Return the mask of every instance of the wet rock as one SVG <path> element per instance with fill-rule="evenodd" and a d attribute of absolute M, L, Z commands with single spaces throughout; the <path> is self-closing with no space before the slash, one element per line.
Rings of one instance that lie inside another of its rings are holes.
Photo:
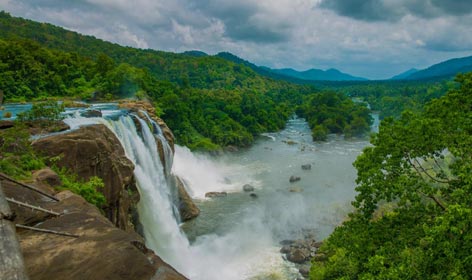
<path fill-rule="evenodd" d="M 287 255 L 287 260 L 289 260 L 291 262 L 300 264 L 305 262 L 309 260 L 310 256 L 310 251 L 304 248 L 297 248 L 295 249 L 290 251 Z"/>
<path fill-rule="evenodd" d="M 254 193 L 252 193 L 251 192 L 250 197 L 254 198 L 258 198 L 258 195 Z"/>
<path fill-rule="evenodd" d="M 212 198 L 221 197 L 225 197 L 227 196 L 227 192 L 209 192 L 205 194 L 205 197 Z"/>
<path fill-rule="evenodd" d="M 80 115 L 83 117 L 89 118 L 98 117 L 102 117 L 102 115 L 101 111 L 97 110 L 87 110 L 83 112 Z"/>
<path fill-rule="evenodd" d="M 314 242 L 313 247 L 317 248 L 317 249 L 321 247 L 323 243 L 322 241 L 318 242 Z"/>
<path fill-rule="evenodd" d="M 311 170 L 312 165 L 310 164 L 303 164 L 305 165 L 301 165 L 302 170 Z"/>
<path fill-rule="evenodd" d="M 224 150 L 224 151 L 232 153 L 238 152 L 239 151 L 238 147 L 230 145 L 231 146 L 226 146 Z"/>
<path fill-rule="evenodd" d="M 286 254 L 290 253 L 292 249 L 290 245 L 286 245 L 284 246 L 280 249 L 280 253 L 285 254 Z"/>
<path fill-rule="evenodd" d="M 318 261 L 322 262 L 327 260 L 328 258 L 325 254 L 321 253 L 317 253 L 319 254 L 315 254 L 314 258 L 312 258 L 316 261 Z"/>
<path fill-rule="evenodd" d="M 296 182 L 301 180 L 301 178 L 297 176 L 293 175 L 289 178 L 289 182 L 291 183 Z"/>
<path fill-rule="evenodd" d="M 285 141 L 281 141 L 287 144 L 288 145 L 294 145 L 298 143 L 292 140 L 283 140 Z"/>
<path fill-rule="evenodd" d="M 47 134 L 55 132 L 60 132 L 65 131 L 70 129 L 69 125 L 68 125 L 62 121 L 46 121 L 39 120 L 35 121 L 28 121 L 24 123 L 28 126 L 28 130 L 31 135 L 36 135 Z"/>
<path fill-rule="evenodd" d="M 187 221 L 192 219 L 198 216 L 200 212 L 200 210 L 196 205 L 186 190 L 183 182 L 179 177 L 175 176 L 174 176 L 173 180 L 174 180 L 177 190 L 178 194 L 178 200 L 179 198 L 178 205 L 179 211 L 181 218 L 182 221 Z"/>
<path fill-rule="evenodd" d="M 249 184 L 245 184 L 243 187 L 243 190 L 246 192 L 252 192 L 254 191 L 254 187 L 253 186 Z"/>
<path fill-rule="evenodd" d="M 304 277 L 308 277 L 310 272 L 311 266 L 311 265 L 307 264 L 309 265 L 302 265 L 299 269 L 300 274 Z"/>
<path fill-rule="evenodd" d="M 289 190 L 289 192 L 298 193 L 303 192 L 303 189 L 299 187 L 293 186 L 295 187 L 291 187 L 287 190 Z"/>
<path fill-rule="evenodd" d="M 281 245 L 290 245 L 294 243 L 294 241 L 292 240 L 283 240 L 278 243 Z"/>

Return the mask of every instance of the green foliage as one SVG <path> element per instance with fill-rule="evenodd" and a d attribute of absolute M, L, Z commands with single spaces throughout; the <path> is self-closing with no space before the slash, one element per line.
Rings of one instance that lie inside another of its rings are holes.
<path fill-rule="evenodd" d="M 17 117 L 20 121 L 36 121 L 51 122 L 61 120 L 64 118 L 62 114 L 64 111 L 64 105 L 59 103 L 55 101 L 47 101 L 43 102 L 38 102 L 33 104 L 31 110 L 23 112 L 18 114 Z"/>
<path fill-rule="evenodd" d="M 32 169 L 33 170 L 39 169 L 45 166 L 43 159 L 35 154 L 31 146 L 31 143 L 29 137 L 29 133 L 25 125 L 17 122 L 13 128 L 5 129 L 0 130 L 0 171 L 17 179 L 21 179 L 30 178 Z"/>
<path fill-rule="evenodd" d="M 445 96 L 430 102 L 422 113 L 405 112 L 397 121 L 392 118 L 385 119 L 381 124 L 379 133 L 371 139 L 372 146 L 366 148 L 353 165 L 358 169 L 357 188 L 358 194 L 353 204 L 356 208 L 349 220 L 335 230 L 321 249 L 329 258 L 326 262 L 315 261 L 310 276 L 314 279 L 468 279 L 472 273 L 472 227 L 472 73 L 456 77 L 459 87 L 452 88 Z M 386 201 L 395 206 L 379 215 L 375 213 Z"/>
<path fill-rule="evenodd" d="M 312 136 L 315 141 L 325 140 L 328 133 L 344 133 L 346 137 L 360 136 L 369 131 L 372 121 L 369 110 L 364 103 L 357 103 L 353 101 L 348 97 L 342 94 L 333 92 L 326 91 L 321 93 L 308 95 L 305 102 L 296 110 L 298 114 L 306 118 L 312 130 Z"/>
<path fill-rule="evenodd" d="M 79 180 L 76 174 L 70 173 L 67 169 L 63 168 L 61 169 L 55 168 L 55 170 L 61 178 L 62 186 L 58 189 L 65 190 L 69 190 L 81 196 L 88 202 L 95 205 L 99 208 L 103 206 L 106 202 L 105 196 L 98 190 L 103 188 L 104 184 L 102 179 L 96 176 L 90 177 L 88 181 Z"/>

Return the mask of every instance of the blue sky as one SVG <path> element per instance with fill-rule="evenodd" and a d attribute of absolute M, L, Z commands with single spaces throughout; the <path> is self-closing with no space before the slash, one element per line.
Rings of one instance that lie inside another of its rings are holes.
<path fill-rule="evenodd" d="M 129 46 L 179 52 L 190 50 L 199 50 L 212 54 L 222 51 L 228 51 L 257 64 L 277 68 L 291 67 L 299 70 L 336 68 L 348 73 L 373 79 L 387 78 L 413 67 L 423 68 L 446 59 L 472 55 L 472 1 L 468 0 L 236 0 L 76 0 L 72 1 L 50 0 L 0 0 L 0 8 L 14 15 L 39 21 L 52 23 L 72 30 Z"/>

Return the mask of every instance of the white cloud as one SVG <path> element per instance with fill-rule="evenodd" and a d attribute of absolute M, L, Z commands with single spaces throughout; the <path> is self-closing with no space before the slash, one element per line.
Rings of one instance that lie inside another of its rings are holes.
<path fill-rule="evenodd" d="M 372 6 L 365 5 L 354 14 L 347 14 L 339 1 L 330 0 L 333 4 L 330 9 L 321 8 L 318 0 L 198 0 L 84 0 L 70 1 L 48 0 L 35 1 L 31 0 L 0 0 L 0 8 L 16 15 L 60 25 L 76 31 L 126 45 L 172 51 L 200 50 L 210 53 L 229 51 L 257 64 L 275 67 L 293 67 L 299 69 L 335 67 L 355 75 L 373 78 L 386 78 L 412 67 L 424 67 L 448 58 L 472 55 L 472 34 L 468 31 L 472 23 L 472 16 L 467 12 L 468 2 L 461 0 L 450 7 L 435 0 L 381 0 L 380 8 L 389 11 L 389 15 L 372 16 Z"/>

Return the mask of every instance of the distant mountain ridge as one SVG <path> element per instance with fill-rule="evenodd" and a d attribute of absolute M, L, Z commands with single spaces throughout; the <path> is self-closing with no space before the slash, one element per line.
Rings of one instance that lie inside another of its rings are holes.
<path fill-rule="evenodd" d="M 421 70 L 419 70 L 415 68 L 412 68 L 408 70 L 392 77 L 390 80 L 402 80 L 415 73 Z"/>
<path fill-rule="evenodd" d="M 455 76 L 459 73 L 463 73 L 472 71 L 472 56 L 467 57 L 456 58 L 444 61 L 433 65 L 425 69 L 416 72 L 406 76 L 401 79 L 408 80 L 417 80 L 437 78 L 447 78 Z"/>
<path fill-rule="evenodd" d="M 287 81 L 302 83 L 312 81 L 366 81 L 367 79 L 350 75 L 342 72 L 336 69 L 321 70 L 319 69 L 310 69 L 306 71 L 298 71 L 290 68 L 278 69 L 272 69 L 268 67 L 262 66 L 258 66 L 235 55 L 228 52 L 219 52 L 217 56 L 239 64 L 242 64 L 249 67 L 259 74 L 270 77 L 276 79 L 289 80 Z"/>
<path fill-rule="evenodd" d="M 272 69 L 273 72 L 304 80 L 319 81 L 366 81 L 367 79 L 350 75 L 333 68 L 326 70 L 315 69 L 311 69 L 304 71 L 299 71 L 289 68 L 283 69 Z"/>

